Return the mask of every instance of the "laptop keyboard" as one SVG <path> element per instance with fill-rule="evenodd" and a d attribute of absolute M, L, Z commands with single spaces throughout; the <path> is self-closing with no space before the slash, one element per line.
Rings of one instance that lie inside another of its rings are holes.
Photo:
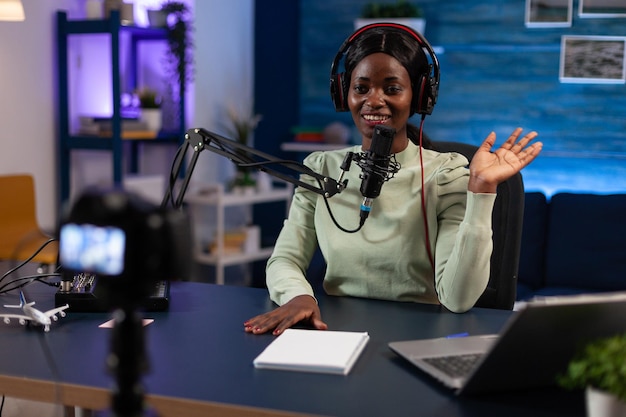
<path fill-rule="evenodd" d="M 451 356 L 425 358 L 422 360 L 454 378 L 467 376 L 474 368 L 477 363 L 483 355 L 482 353 L 478 353 L 474 354 L 467 354 Z"/>

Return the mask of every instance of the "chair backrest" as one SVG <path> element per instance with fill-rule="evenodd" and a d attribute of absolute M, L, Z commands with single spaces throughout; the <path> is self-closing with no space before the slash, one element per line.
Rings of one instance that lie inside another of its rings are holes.
<path fill-rule="evenodd" d="M 4 175 L 0 177 L 0 260 L 25 260 L 50 238 L 39 227 L 36 216 L 36 209 L 34 181 L 32 175 Z M 53 264 L 57 262 L 58 248 L 57 242 L 53 242 L 38 254 L 32 261 L 48 264 Z"/>
<path fill-rule="evenodd" d="M 477 307 L 483 307 L 512 310 L 515 301 L 520 254 L 524 206 L 524 189 L 522 177 L 520 172 L 498 186 L 492 217 L 493 239 L 493 252 L 491 257 L 490 276 L 488 286 L 476 304 Z M 434 148 L 440 152 L 454 152 L 463 154 L 470 162 L 478 147 L 474 145 L 464 143 L 432 141 Z"/>
<path fill-rule="evenodd" d="M 32 176 L 28 175 L 5 175 L 0 177 L 0 190 L 2 194 L 0 201 L 0 224 L 2 228 L 9 227 L 14 228 L 37 227 L 35 220 L 35 209 L 34 182 Z"/>

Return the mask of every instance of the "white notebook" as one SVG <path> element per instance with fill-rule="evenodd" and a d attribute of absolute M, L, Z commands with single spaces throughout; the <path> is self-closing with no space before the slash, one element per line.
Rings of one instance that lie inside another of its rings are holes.
<path fill-rule="evenodd" d="M 253 363 L 256 368 L 260 368 L 299 371 L 339 374 L 347 375 L 370 339 L 367 332 L 357 332 L 295 329 L 287 329 L 279 336 L 259 355 L 254 359 Z"/>

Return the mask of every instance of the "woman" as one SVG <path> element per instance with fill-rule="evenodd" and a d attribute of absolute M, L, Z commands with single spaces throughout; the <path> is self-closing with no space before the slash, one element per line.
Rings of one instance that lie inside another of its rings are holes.
<path fill-rule="evenodd" d="M 362 196 L 358 189 L 360 168 L 347 171 L 348 185 L 344 191 L 328 200 L 328 210 L 322 196 L 300 187 L 296 189 L 289 213 L 266 268 L 267 285 L 272 299 L 280 307 L 244 322 L 245 331 L 256 334 L 272 331 L 275 336 L 302 320 L 316 329 L 326 329 L 311 287 L 304 274 L 318 243 L 327 265 L 323 286 L 327 294 L 440 304 L 454 312 L 465 312 L 475 304 L 488 283 L 492 240 L 491 216 L 497 185 L 514 175 L 531 162 L 541 151 L 542 143 L 529 144 L 537 135 L 534 131 L 523 136 L 521 128 L 516 129 L 500 148 L 491 153 L 497 136 L 492 132 L 486 137 L 469 166 L 466 158 L 458 154 L 436 152 L 426 140 L 421 147 L 422 131 L 407 121 L 416 112 L 424 117 L 431 112 L 436 100 L 438 84 L 438 65 L 431 47 L 419 34 L 404 26 L 391 24 L 374 24 L 361 29 L 346 40 L 338 55 L 345 56 L 345 73 L 334 74 L 335 61 L 331 78 L 331 92 L 337 110 L 349 110 L 362 139 L 362 145 L 346 150 L 312 153 L 304 162 L 316 172 L 336 178 L 347 151 L 359 152 L 370 148 L 375 127 L 381 125 L 396 129 L 391 151 L 401 168 L 383 187 L 363 228 L 354 233 L 343 232 L 337 225 L 356 225 Z M 429 65 L 424 49 L 430 52 L 434 67 Z"/>

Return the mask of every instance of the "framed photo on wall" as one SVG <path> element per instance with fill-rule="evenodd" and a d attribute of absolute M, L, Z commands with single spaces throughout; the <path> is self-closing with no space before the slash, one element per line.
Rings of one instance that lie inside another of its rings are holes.
<path fill-rule="evenodd" d="M 622 0 L 579 0 L 579 16 L 582 18 L 605 18 L 626 17 L 626 1 Z"/>
<path fill-rule="evenodd" d="M 564 35 L 561 39 L 561 48 L 559 78 L 561 82 L 568 83 L 624 84 L 626 80 L 625 63 L 626 37 L 604 36 L 582 36 Z"/>
<path fill-rule="evenodd" d="M 529 28 L 556 27 L 571 27 L 572 23 L 572 18 L 573 0 L 526 0 L 525 9 L 525 26 Z"/>

